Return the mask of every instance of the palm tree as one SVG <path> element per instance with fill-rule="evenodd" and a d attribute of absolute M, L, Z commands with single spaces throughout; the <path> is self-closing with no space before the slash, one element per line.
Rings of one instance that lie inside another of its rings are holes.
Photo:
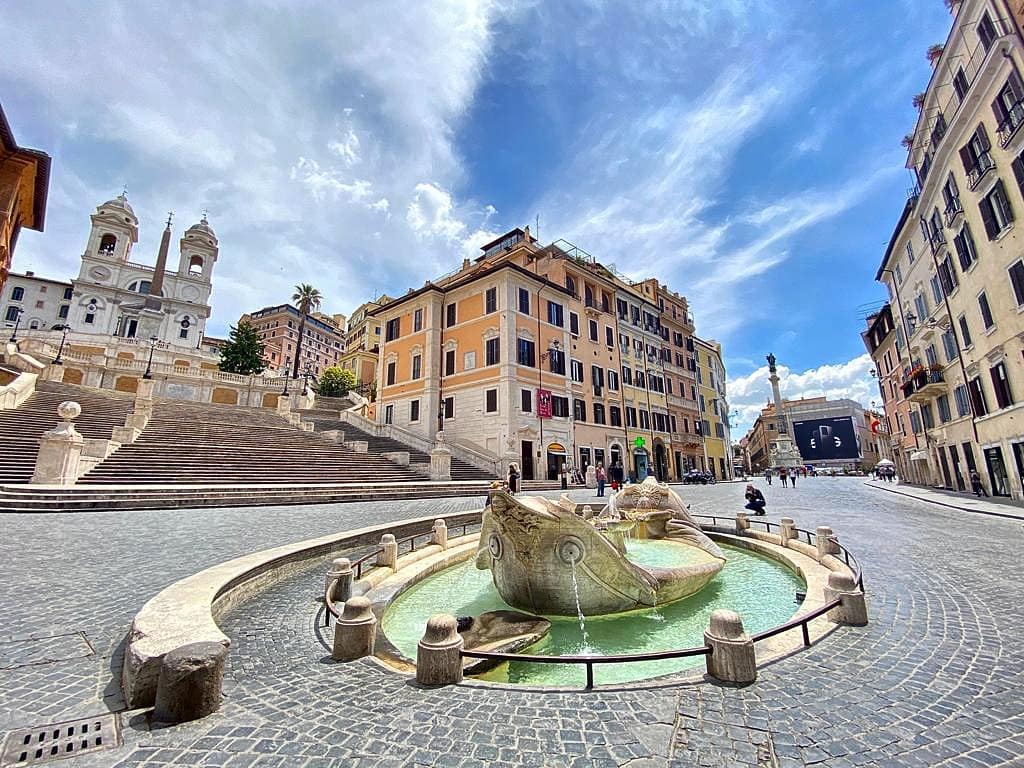
<path fill-rule="evenodd" d="M 306 320 L 310 311 L 319 308 L 322 300 L 319 290 L 308 284 L 302 284 L 295 286 L 295 291 L 291 300 L 297 304 L 300 315 L 300 323 L 298 331 L 298 336 L 293 365 L 292 378 L 297 380 L 300 361 L 301 350 Z"/>

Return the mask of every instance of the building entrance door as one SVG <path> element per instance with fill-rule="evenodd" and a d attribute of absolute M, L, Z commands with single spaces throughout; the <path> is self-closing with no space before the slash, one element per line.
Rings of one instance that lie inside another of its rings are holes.
<path fill-rule="evenodd" d="M 995 446 L 983 450 L 991 483 L 993 496 L 1010 496 L 1008 476 L 1002 453 L 1001 447 Z"/>
<path fill-rule="evenodd" d="M 533 445 L 532 441 L 524 441 L 521 441 L 521 471 L 523 480 L 534 480 L 534 468 Z"/>
<path fill-rule="evenodd" d="M 663 482 L 668 482 L 667 450 L 664 445 L 656 442 L 654 450 L 655 461 L 654 463 L 656 477 Z"/>
<path fill-rule="evenodd" d="M 634 451 L 635 473 L 636 482 L 642 482 L 648 475 L 649 462 L 647 453 L 645 449 L 637 449 Z"/>
<path fill-rule="evenodd" d="M 940 446 L 936 448 L 938 454 L 945 487 L 951 489 L 953 486 L 947 461 L 946 454 Z"/>
<path fill-rule="evenodd" d="M 962 471 L 960 465 L 959 453 L 955 445 L 949 445 L 947 447 L 952 465 L 953 473 L 956 484 L 958 490 L 965 491 L 965 483 Z"/>
<path fill-rule="evenodd" d="M 1018 473 L 1018 479 L 1024 489 L 1024 442 L 1021 442 L 1013 444 L 1013 451 Z"/>
<path fill-rule="evenodd" d="M 580 448 L 579 450 L 580 458 L 579 471 L 585 476 L 587 467 L 591 464 L 591 448 Z"/>

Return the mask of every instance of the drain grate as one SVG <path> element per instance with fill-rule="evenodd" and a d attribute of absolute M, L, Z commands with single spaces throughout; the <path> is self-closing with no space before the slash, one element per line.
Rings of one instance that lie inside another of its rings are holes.
<path fill-rule="evenodd" d="M 0 768 L 12 768 L 31 765 L 111 748 L 121 744 L 121 736 L 117 714 L 106 714 L 90 718 L 43 725 L 10 732 L 5 740 L 3 751 L 0 755 Z"/>

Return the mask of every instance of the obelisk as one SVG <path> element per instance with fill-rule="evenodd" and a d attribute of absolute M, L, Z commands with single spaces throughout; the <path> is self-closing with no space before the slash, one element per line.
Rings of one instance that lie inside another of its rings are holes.
<path fill-rule="evenodd" d="M 783 410 L 775 357 L 772 353 L 768 353 L 767 358 L 774 401 L 777 429 L 777 437 L 771 444 L 770 451 L 771 463 L 774 468 L 790 468 L 802 466 L 802 459 L 790 436 L 787 419 Z"/>

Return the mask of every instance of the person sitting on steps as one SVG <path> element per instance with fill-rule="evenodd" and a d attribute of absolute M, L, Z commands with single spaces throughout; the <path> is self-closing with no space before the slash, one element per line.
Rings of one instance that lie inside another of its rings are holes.
<path fill-rule="evenodd" d="M 766 500 L 762 492 L 749 483 L 746 488 L 745 497 L 747 500 L 746 509 L 751 510 L 757 515 L 765 515 Z"/>

